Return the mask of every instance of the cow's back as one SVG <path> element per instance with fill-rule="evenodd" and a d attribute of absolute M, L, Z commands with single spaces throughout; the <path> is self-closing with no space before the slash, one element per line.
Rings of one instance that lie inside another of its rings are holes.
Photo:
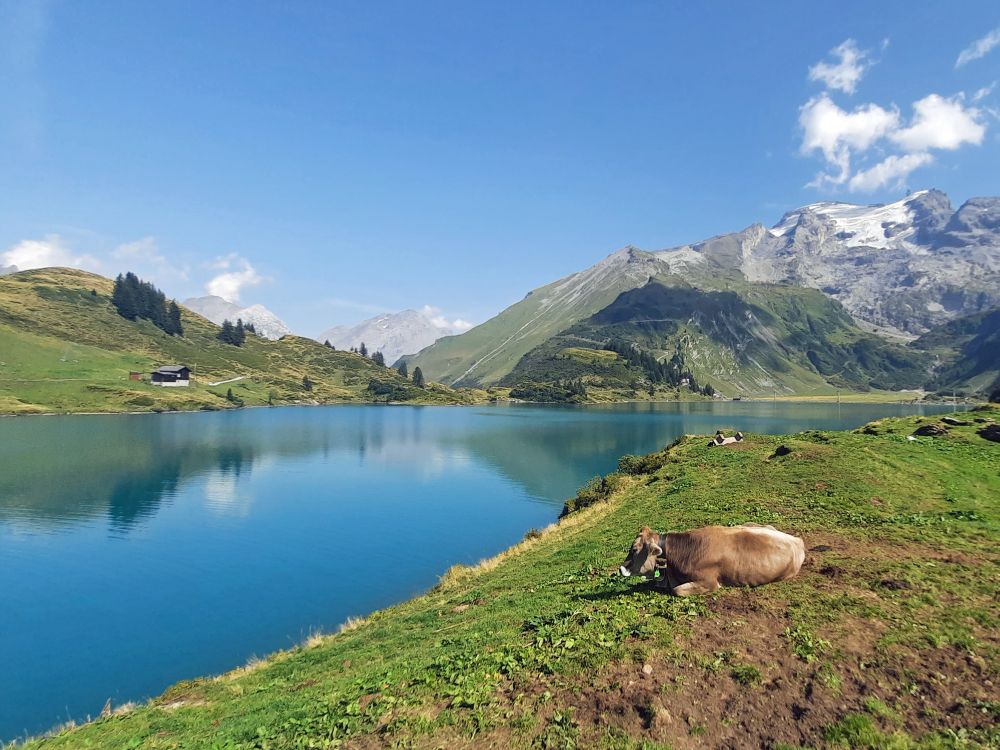
<path fill-rule="evenodd" d="M 793 577 L 798 573 L 805 558 L 805 547 L 802 539 L 767 526 L 749 526 L 731 527 L 711 526 L 682 533 L 668 535 L 668 561 L 684 579 L 692 580 L 717 578 L 720 584 L 734 586 L 756 586 Z"/>

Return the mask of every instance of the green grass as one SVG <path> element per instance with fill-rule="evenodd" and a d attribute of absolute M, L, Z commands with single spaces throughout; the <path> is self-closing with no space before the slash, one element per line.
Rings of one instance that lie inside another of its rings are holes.
<path fill-rule="evenodd" d="M 811 431 L 788 436 L 751 435 L 736 449 L 709 449 L 702 438 L 687 438 L 648 460 L 630 461 L 605 498 L 475 569 L 456 565 L 433 591 L 234 673 L 179 683 L 147 705 L 30 743 L 31 748 L 267 749 L 365 747 L 641 747 L 746 746 L 909 748 L 997 747 L 1000 710 L 995 686 L 1000 683 L 1000 552 L 1000 446 L 977 435 L 984 422 L 951 428 L 944 436 L 907 440 L 922 418 L 884 419 L 867 429 L 848 432 Z M 754 590 L 724 589 L 708 597 L 676 598 L 652 590 L 647 583 L 612 575 L 639 527 L 648 524 L 659 530 L 745 522 L 769 523 L 804 536 L 808 547 L 820 545 L 796 579 Z M 373 578 L 388 564 L 405 575 L 405 566 L 372 556 Z M 996 410 L 965 413 L 965 417 L 1000 420 Z M 788 456 L 773 457 L 779 443 L 792 448 Z"/>
<path fill-rule="evenodd" d="M 52 268 L 0 277 L 0 413 L 99 412 L 234 408 L 225 396 L 229 387 L 246 406 L 297 403 L 327 403 L 380 400 L 367 389 L 373 378 L 399 387 L 400 400 L 418 403 L 468 403 L 486 400 L 484 392 L 460 392 L 435 384 L 421 390 L 401 378 L 396 372 L 349 352 L 336 352 L 311 340 L 290 335 L 275 343 L 250 335 L 242 348 L 218 342 L 216 325 L 182 308 L 184 337 L 170 337 L 147 321 L 128 321 L 119 316 L 109 302 L 113 282 L 97 275 L 68 269 Z M 158 365 L 184 363 L 194 370 L 194 384 L 188 388 L 163 388 L 128 379 L 130 369 L 147 374 Z M 243 376 L 244 380 L 211 388 L 206 383 Z M 302 386 L 306 375 L 315 384 L 311 392 Z"/>

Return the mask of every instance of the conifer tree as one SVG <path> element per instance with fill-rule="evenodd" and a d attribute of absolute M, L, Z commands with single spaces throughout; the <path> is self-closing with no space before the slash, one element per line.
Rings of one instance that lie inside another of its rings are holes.
<path fill-rule="evenodd" d="M 407 367 L 407 363 L 404 361 L 400 363 L 400 364 L 397 370 L 401 377 L 405 379 L 409 378 L 408 368 Z"/>
<path fill-rule="evenodd" d="M 231 322 L 227 318 L 223 322 L 219 332 L 217 335 L 218 340 L 224 343 L 234 345 L 234 328 Z"/>
<path fill-rule="evenodd" d="M 309 392 L 313 391 L 313 382 L 307 377 L 309 376 L 304 376 L 302 380 L 302 385 L 305 390 Z"/>
<path fill-rule="evenodd" d="M 376 351 L 371 358 L 374 363 L 381 366 L 385 367 L 385 361 L 384 356 L 381 351 Z"/>
<path fill-rule="evenodd" d="M 362 357 L 368 357 L 368 351 L 366 346 L 364 342 L 361 342 L 358 352 Z"/>
<path fill-rule="evenodd" d="M 168 326 L 167 333 L 172 335 L 183 336 L 183 331 L 179 306 L 172 299 L 168 309 Z"/>
<path fill-rule="evenodd" d="M 418 387 L 423 388 L 425 385 L 425 381 L 424 376 L 420 367 L 419 366 L 414 369 L 413 376 L 413 383 Z"/>
<path fill-rule="evenodd" d="M 335 350 L 335 348 L 328 339 L 324 341 L 324 346 L 332 350 Z"/>

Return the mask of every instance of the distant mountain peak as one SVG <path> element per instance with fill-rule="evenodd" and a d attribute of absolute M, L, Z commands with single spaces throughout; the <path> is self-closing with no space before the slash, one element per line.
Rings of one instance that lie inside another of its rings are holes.
<path fill-rule="evenodd" d="M 452 329 L 437 326 L 424 314 L 411 308 L 395 313 L 382 313 L 352 326 L 335 326 L 324 331 L 315 338 L 322 343 L 328 341 L 337 349 L 357 348 L 363 343 L 369 352 L 381 351 L 387 364 L 393 364 L 402 356 L 416 353 L 443 337 L 453 335 Z"/>
<path fill-rule="evenodd" d="M 254 325 L 258 335 L 274 341 L 292 333 L 291 329 L 269 309 L 259 304 L 242 307 L 216 295 L 207 295 L 202 297 L 190 298 L 183 302 L 184 306 L 220 326 L 227 319 L 234 322 L 238 319 Z"/>

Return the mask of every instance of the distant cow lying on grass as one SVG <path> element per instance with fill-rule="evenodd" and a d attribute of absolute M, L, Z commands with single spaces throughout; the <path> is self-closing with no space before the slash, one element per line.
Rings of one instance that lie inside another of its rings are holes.
<path fill-rule="evenodd" d="M 667 587 L 677 596 L 708 593 L 722 586 L 757 586 L 792 578 L 799 572 L 806 555 L 803 539 L 782 532 L 771 526 L 745 524 L 737 527 L 710 526 L 685 532 L 671 532 L 659 534 L 645 526 L 634 542 L 624 563 L 619 569 L 622 576 L 640 575 L 653 578 L 659 570 L 658 585 Z"/>
<path fill-rule="evenodd" d="M 720 429 L 715 435 L 708 445 L 710 447 L 714 447 L 728 445 L 735 443 L 742 442 L 744 438 L 743 434 L 737 431 L 733 437 L 726 437 Z"/>

